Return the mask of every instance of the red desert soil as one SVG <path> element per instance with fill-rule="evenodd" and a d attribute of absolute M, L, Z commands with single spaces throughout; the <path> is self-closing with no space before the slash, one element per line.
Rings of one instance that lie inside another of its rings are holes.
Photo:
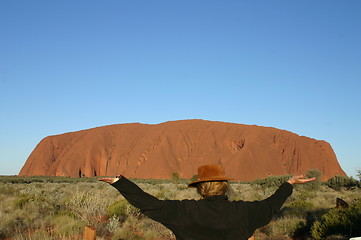
<path fill-rule="evenodd" d="M 170 179 L 173 173 L 178 173 L 180 178 L 190 178 L 197 173 L 197 166 L 213 163 L 222 164 L 228 176 L 232 177 L 236 180 L 245 181 L 266 177 L 272 175 L 280 175 L 305 173 L 310 169 L 320 169 L 323 173 L 323 181 L 335 175 L 345 175 L 338 162 L 334 152 L 329 143 L 298 135 L 287 131 L 269 127 L 200 120 L 181 120 L 152 125 L 136 123 L 111 125 L 53 136 L 49 136 L 43 139 L 32 152 L 18 175 L 23 176 L 43 175 L 48 176 L 66 176 L 77 177 L 110 176 L 121 174 L 130 178 L 155 179 Z"/>

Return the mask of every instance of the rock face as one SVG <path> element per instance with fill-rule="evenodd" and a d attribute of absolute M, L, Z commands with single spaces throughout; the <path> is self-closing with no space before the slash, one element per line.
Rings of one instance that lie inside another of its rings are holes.
<path fill-rule="evenodd" d="M 32 176 L 36 175 L 81 177 L 110 176 L 121 174 L 130 178 L 159 179 L 171 179 L 172 173 L 177 172 L 181 178 L 190 178 L 197 173 L 197 167 L 204 164 L 215 163 L 222 164 L 225 169 L 227 175 L 241 181 L 246 181 L 273 175 L 298 174 L 306 172 L 310 169 L 318 169 L 323 172 L 323 179 L 325 180 L 335 175 L 346 175 L 341 168 L 329 143 L 297 135 L 288 131 L 267 127 L 200 120 L 183 120 L 151 125 L 135 123 L 112 125 L 47 137 L 42 140 L 32 152 L 18 175 L 23 176 Z"/>

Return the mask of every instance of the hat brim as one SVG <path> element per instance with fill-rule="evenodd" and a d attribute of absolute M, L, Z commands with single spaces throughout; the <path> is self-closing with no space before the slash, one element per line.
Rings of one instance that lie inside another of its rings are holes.
<path fill-rule="evenodd" d="M 203 182 L 214 181 L 225 181 L 232 180 L 235 178 L 231 178 L 224 176 L 216 176 L 218 177 L 213 177 L 203 178 L 195 181 L 189 184 L 188 183 L 188 187 L 196 187 L 196 184 Z"/>

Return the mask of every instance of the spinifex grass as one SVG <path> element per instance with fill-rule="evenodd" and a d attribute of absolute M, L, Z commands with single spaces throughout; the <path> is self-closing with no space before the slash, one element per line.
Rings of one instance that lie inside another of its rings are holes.
<path fill-rule="evenodd" d="M 0 177 L 0 239 L 10 238 L 16 240 L 25 239 L 29 240 L 40 239 L 82 239 L 82 232 L 85 225 L 89 225 L 96 228 L 98 239 L 170 239 L 174 238 L 171 232 L 163 226 L 144 216 L 136 209 L 128 204 L 116 190 L 104 182 L 100 182 L 95 178 L 85 178 L 37 177 L 27 178 L 15 177 Z M 322 223 L 322 216 L 335 206 L 336 198 L 342 198 L 350 204 L 361 198 L 361 190 L 357 188 L 339 191 L 332 189 L 325 184 L 321 184 L 317 187 L 307 188 L 297 185 L 293 194 L 287 201 L 281 211 L 268 226 L 260 229 L 256 232 L 256 239 L 287 239 L 297 236 L 303 235 L 304 239 L 311 239 L 310 233 L 313 225 Z M 161 199 L 198 199 L 199 197 L 194 189 L 189 189 L 186 185 L 188 181 L 181 179 L 177 181 L 171 180 L 134 180 L 143 190 Z M 233 191 L 232 199 L 250 201 L 263 199 L 271 195 L 277 189 L 278 179 L 277 184 L 260 181 L 252 183 L 231 183 Z M 321 229 L 322 233 L 327 231 Z"/>

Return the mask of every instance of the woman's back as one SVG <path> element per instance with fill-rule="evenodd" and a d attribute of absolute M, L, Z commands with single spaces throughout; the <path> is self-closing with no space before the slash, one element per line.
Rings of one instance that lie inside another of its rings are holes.
<path fill-rule="evenodd" d="M 282 205 L 286 199 L 292 192 L 292 185 L 287 183 L 283 184 L 272 196 L 264 200 L 256 202 L 228 201 L 227 197 L 223 195 L 218 195 L 212 196 L 199 200 L 160 200 L 145 192 L 136 185 L 124 177 L 112 185 L 132 204 L 138 208 L 147 216 L 163 224 L 173 232 L 178 240 L 216 240 L 221 239 L 228 240 L 247 240 L 253 233 L 255 229 L 268 223 L 273 215 Z"/>
<path fill-rule="evenodd" d="M 315 178 L 305 179 L 303 175 L 298 176 L 294 176 L 280 186 L 276 192 L 268 198 L 261 201 L 248 202 L 240 201 L 230 202 L 225 195 L 229 187 L 227 186 L 229 178 L 224 175 L 223 168 L 219 165 L 206 165 L 198 168 L 198 179 L 187 186 L 192 187 L 197 187 L 197 190 L 203 199 L 199 200 L 160 200 L 153 196 L 145 192 L 136 185 L 124 177 L 120 176 L 116 178 L 103 178 L 98 180 L 107 182 L 111 184 L 127 199 L 129 203 L 138 208 L 147 216 L 163 224 L 173 232 L 178 240 L 247 240 L 253 234 L 256 229 L 269 223 L 272 217 L 281 207 L 288 197 L 292 194 L 293 184 L 298 183 L 303 183 L 315 180 Z"/>

